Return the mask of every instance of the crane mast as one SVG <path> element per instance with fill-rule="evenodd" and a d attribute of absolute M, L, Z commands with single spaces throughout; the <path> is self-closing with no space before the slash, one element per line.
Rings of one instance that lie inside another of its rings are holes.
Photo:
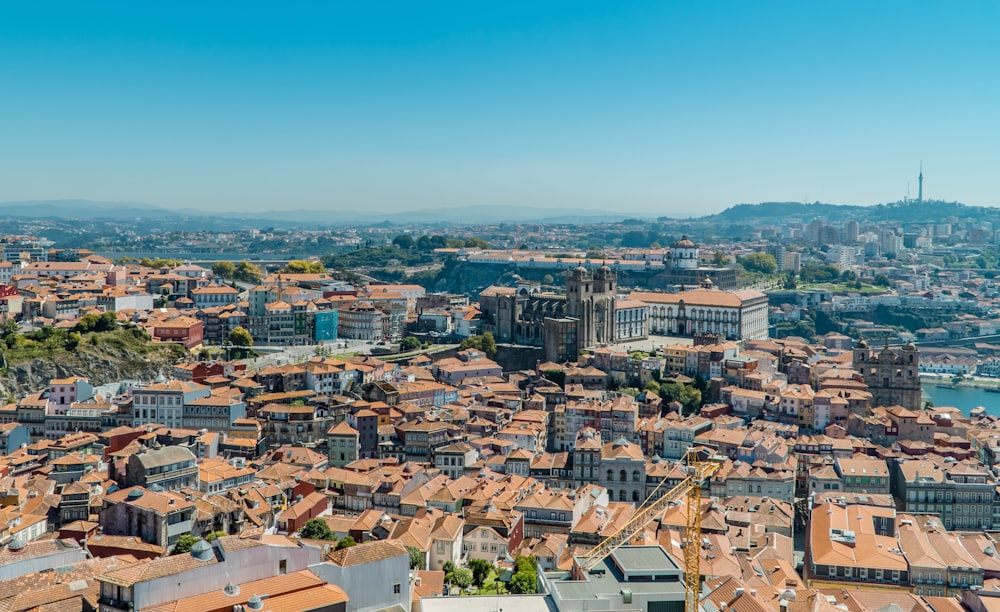
<path fill-rule="evenodd" d="M 702 487 L 722 465 L 714 457 L 704 462 L 695 449 L 690 449 L 685 457 L 687 475 L 683 481 L 658 497 L 660 490 L 665 487 L 667 478 L 663 479 L 629 521 L 617 531 L 606 538 L 580 559 L 579 567 L 582 572 L 588 572 L 619 547 L 626 544 L 652 521 L 663 514 L 668 507 L 682 498 L 686 499 L 687 523 L 683 540 L 685 584 L 685 612 L 698 612 L 700 585 L 700 553 L 701 517 L 700 504 Z"/>

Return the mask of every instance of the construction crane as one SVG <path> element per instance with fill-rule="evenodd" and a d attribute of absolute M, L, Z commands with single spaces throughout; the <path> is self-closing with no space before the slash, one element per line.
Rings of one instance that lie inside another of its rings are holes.
<path fill-rule="evenodd" d="M 720 469 L 722 461 L 712 456 L 705 461 L 701 453 L 692 448 L 685 455 L 685 468 L 687 475 L 684 480 L 664 493 L 659 492 L 666 486 L 667 478 L 663 479 L 626 524 L 613 534 L 607 537 L 579 560 L 579 567 L 582 572 L 588 572 L 619 547 L 626 544 L 652 521 L 663 514 L 668 507 L 683 497 L 686 501 L 686 531 L 683 538 L 685 585 L 685 612 L 698 612 L 700 580 L 701 491 L 708 479 Z"/>

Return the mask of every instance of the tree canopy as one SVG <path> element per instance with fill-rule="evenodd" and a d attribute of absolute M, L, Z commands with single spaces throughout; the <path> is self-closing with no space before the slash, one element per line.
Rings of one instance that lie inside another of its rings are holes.
<path fill-rule="evenodd" d="M 426 569 L 425 556 L 423 552 L 418 548 L 414 546 L 406 546 L 409 556 L 410 569 Z"/>
<path fill-rule="evenodd" d="M 537 560 L 533 557 L 519 555 L 515 560 L 514 573 L 509 584 L 509 589 L 512 593 L 519 594 L 533 594 L 537 592 Z"/>
<path fill-rule="evenodd" d="M 420 340 L 413 336 L 407 336 L 400 341 L 400 351 L 406 352 L 407 351 L 411 351 L 419 349 L 421 346 Z"/>
<path fill-rule="evenodd" d="M 193 546 L 201 539 L 190 534 L 181 534 L 178 538 L 171 552 L 172 555 L 177 555 L 190 552 Z"/>
<path fill-rule="evenodd" d="M 739 261 L 747 271 L 754 272 L 758 272 L 768 274 L 774 273 L 777 269 L 777 263 L 775 257 L 769 254 L 760 252 L 755 252 L 744 257 Z"/>
<path fill-rule="evenodd" d="M 493 567 L 490 563 L 482 559 L 475 558 L 468 560 L 468 566 L 473 575 L 473 581 L 475 585 L 481 587 L 492 571 Z"/>
<path fill-rule="evenodd" d="M 447 582 L 460 588 L 464 589 L 469 587 L 473 584 L 474 580 L 473 572 L 468 569 L 455 569 L 455 570 L 447 574 L 445 578 Z"/>
<path fill-rule="evenodd" d="M 212 267 L 212 271 L 213 275 L 229 280 L 234 278 L 236 271 L 236 265 L 229 261 L 221 261 L 216 263 Z"/>
<path fill-rule="evenodd" d="M 247 329 L 241 326 L 237 326 L 229 334 L 227 339 L 229 343 L 235 346 L 248 348 L 253 346 L 253 337 Z"/>
<path fill-rule="evenodd" d="M 103 332 L 116 330 L 118 326 L 117 317 L 115 313 L 110 310 L 99 315 L 95 314 L 89 314 L 82 317 L 74 327 L 74 331 L 85 333 L 90 332 Z"/>
<path fill-rule="evenodd" d="M 280 272 L 294 274 L 318 274 L 325 273 L 326 270 L 322 262 L 313 260 L 293 260 L 288 262 Z"/>
<path fill-rule="evenodd" d="M 305 539 L 310 539 L 334 541 L 337 540 L 337 536 L 332 530 L 326 522 L 321 519 L 314 518 L 308 520 L 299 531 L 299 537 Z"/>
<path fill-rule="evenodd" d="M 235 270 L 233 276 L 234 280 L 246 283 L 254 284 L 259 283 L 262 277 L 262 272 L 260 268 L 254 264 L 246 260 L 242 260 L 235 265 Z"/>
<path fill-rule="evenodd" d="M 702 393 L 693 385 L 668 380 L 660 382 L 659 395 L 666 402 L 680 402 L 687 413 L 692 413 L 700 407 L 702 402 Z"/>
<path fill-rule="evenodd" d="M 470 348 L 476 349 L 481 351 L 491 358 L 496 355 L 497 349 L 494 337 L 491 332 L 484 332 L 483 334 L 469 337 L 463 340 L 460 345 L 460 350 L 464 350 Z"/>

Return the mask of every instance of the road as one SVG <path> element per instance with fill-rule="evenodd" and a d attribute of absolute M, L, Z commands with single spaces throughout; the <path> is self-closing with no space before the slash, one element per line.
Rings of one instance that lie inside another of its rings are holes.
<path fill-rule="evenodd" d="M 285 365 L 291 363 L 300 363 L 314 357 L 320 349 L 324 355 L 335 355 L 351 353 L 369 354 L 372 348 L 378 345 L 374 342 L 359 340 L 339 340 L 325 344 L 321 347 L 317 345 L 309 345 L 284 347 L 261 345 L 255 346 L 254 350 L 260 353 L 259 357 L 243 360 L 250 369 L 259 369 L 264 367 Z"/>

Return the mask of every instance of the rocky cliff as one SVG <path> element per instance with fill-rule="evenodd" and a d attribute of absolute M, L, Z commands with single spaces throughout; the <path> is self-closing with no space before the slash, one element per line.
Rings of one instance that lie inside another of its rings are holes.
<path fill-rule="evenodd" d="M 51 379 L 78 376 L 87 377 L 94 386 L 127 379 L 152 380 L 159 374 L 170 375 L 171 366 L 185 355 L 177 346 L 152 344 L 139 347 L 109 343 L 99 345 L 81 344 L 75 351 L 58 353 L 50 357 L 35 358 L 10 364 L 0 372 L 0 391 L 6 399 L 15 401 L 27 394 L 36 392 L 46 387 Z"/>

